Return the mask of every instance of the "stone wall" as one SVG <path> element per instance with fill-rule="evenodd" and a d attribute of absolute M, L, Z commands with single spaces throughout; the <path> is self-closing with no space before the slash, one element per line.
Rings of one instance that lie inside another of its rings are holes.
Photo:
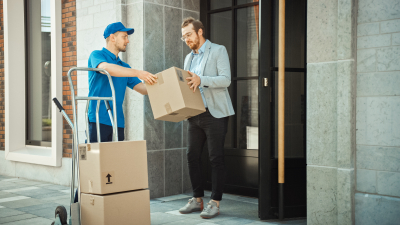
<path fill-rule="evenodd" d="M 354 224 L 354 185 L 355 181 L 354 172 L 355 130 L 355 100 L 356 80 L 355 63 L 356 51 L 355 47 L 356 39 L 356 0 L 309 0 L 307 16 L 307 154 L 307 224 Z"/>
<path fill-rule="evenodd" d="M 166 196 L 183 193 L 191 190 L 186 159 L 187 135 L 188 124 L 186 121 L 178 123 L 159 121 L 154 119 L 147 95 L 144 99 L 144 139 L 147 140 L 149 169 L 149 176 L 150 194 L 152 198 Z M 181 34 L 181 25 L 183 18 L 190 16 L 199 19 L 200 4 L 200 0 L 166 1 L 158 0 L 151 2 L 136 3 L 144 5 L 144 35 L 143 46 L 144 50 L 143 55 L 143 69 L 152 73 L 156 73 L 174 66 L 183 68 L 183 62 L 185 57 L 190 51 L 186 44 L 180 40 Z"/>
<path fill-rule="evenodd" d="M 400 166 L 400 42 L 400 3 L 396 0 L 358 0 L 357 39 L 357 120 L 356 124 L 357 130 L 356 136 L 357 142 L 356 164 L 357 172 L 355 203 L 355 222 L 360 225 L 377 224 L 398 224 L 400 220 Z"/>

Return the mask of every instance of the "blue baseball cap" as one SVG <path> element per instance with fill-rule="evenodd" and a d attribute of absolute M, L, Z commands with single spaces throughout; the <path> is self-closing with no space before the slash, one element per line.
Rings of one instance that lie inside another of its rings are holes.
<path fill-rule="evenodd" d="M 104 31 L 104 33 L 103 35 L 105 39 L 111 34 L 113 34 L 119 31 L 127 32 L 128 36 L 129 35 L 135 32 L 133 28 L 125 28 L 125 26 L 120 22 L 116 22 L 108 25 Z"/>

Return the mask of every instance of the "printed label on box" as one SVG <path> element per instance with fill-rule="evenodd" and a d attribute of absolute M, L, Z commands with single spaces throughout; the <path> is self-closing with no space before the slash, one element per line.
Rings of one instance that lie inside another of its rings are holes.
<path fill-rule="evenodd" d="M 87 160 L 87 156 L 86 151 L 87 146 L 85 145 L 83 146 L 79 146 L 79 150 L 80 160 Z"/>

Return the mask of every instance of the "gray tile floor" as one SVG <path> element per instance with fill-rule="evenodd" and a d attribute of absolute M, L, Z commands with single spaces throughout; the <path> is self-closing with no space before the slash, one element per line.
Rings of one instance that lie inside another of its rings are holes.
<path fill-rule="evenodd" d="M 58 205 L 62 205 L 69 209 L 69 187 L 34 181 L 4 176 L 0 175 L 0 224 L 28 225 L 50 225 L 54 219 L 54 213 L 55 209 Z M 259 221 L 257 214 L 258 206 L 257 199 L 226 194 L 224 195 L 224 199 L 221 203 L 220 215 L 218 217 L 208 220 L 200 218 L 199 213 L 185 214 L 179 214 L 178 209 L 187 203 L 189 195 L 182 194 L 162 198 L 152 199 L 150 203 L 151 213 L 151 220 L 153 225 L 163 224 L 170 225 L 252 225 L 264 224 L 262 225 L 277 224 L 306 225 L 306 220 L 302 219 L 286 221 Z M 210 192 L 205 194 L 210 197 Z M 208 202 L 209 198 L 203 199 Z"/>

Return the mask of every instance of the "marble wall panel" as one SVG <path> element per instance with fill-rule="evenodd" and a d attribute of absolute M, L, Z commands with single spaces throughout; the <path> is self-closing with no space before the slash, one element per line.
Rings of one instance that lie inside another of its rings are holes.
<path fill-rule="evenodd" d="M 338 224 L 337 191 L 337 170 L 338 169 L 334 168 L 311 166 L 307 166 L 307 225 L 334 224 Z"/>
<path fill-rule="evenodd" d="M 398 198 L 389 197 L 376 195 L 356 193 L 355 196 L 355 225 L 374 225 L 378 224 L 395 225 L 400 221 L 400 214 L 397 212 L 400 212 L 400 199 Z"/>
<path fill-rule="evenodd" d="M 164 43 L 163 26 L 164 28 L 163 6 L 153 4 L 149 3 L 144 3 L 144 38 L 144 70 L 154 74 L 161 72 L 164 68 Z"/>
<path fill-rule="evenodd" d="M 192 194 L 192 187 L 190 179 L 188 166 L 187 157 L 187 149 L 183 149 L 182 152 L 182 171 L 183 176 L 182 179 L 183 193 L 188 193 Z"/>
<path fill-rule="evenodd" d="M 377 193 L 383 195 L 393 196 L 400 197 L 400 173 L 398 172 L 394 172 L 378 171 L 377 174 Z"/>
<path fill-rule="evenodd" d="M 355 57 L 356 35 L 357 26 L 356 19 L 356 0 L 338 0 L 338 6 L 337 37 L 337 59 L 352 59 Z"/>
<path fill-rule="evenodd" d="M 339 61 L 337 64 L 337 134 L 337 166 L 340 168 L 354 168 L 354 158 L 356 145 L 355 140 L 356 140 L 355 133 L 355 109 L 356 87 L 356 70 L 354 61 Z"/>
<path fill-rule="evenodd" d="M 148 96 L 144 96 L 144 139 L 147 140 L 147 150 L 158 150 L 165 149 L 164 134 L 164 123 L 163 121 L 155 120 L 152 111 Z"/>
<path fill-rule="evenodd" d="M 386 21 L 381 22 L 380 27 L 381 30 L 379 31 L 382 33 L 389 33 L 400 32 L 400 19 L 396 20 L 392 20 Z"/>
<path fill-rule="evenodd" d="M 125 95 L 124 105 L 125 125 L 125 140 L 144 140 L 144 96 L 137 92 L 128 88 Z"/>
<path fill-rule="evenodd" d="M 393 47 L 377 49 L 377 70 L 380 71 L 387 71 L 400 70 L 400 46 L 395 46 Z"/>
<path fill-rule="evenodd" d="M 164 59 L 165 57 L 164 69 L 167 69 L 173 66 L 180 68 L 183 68 L 182 49 L 181 31 L 182 15 L 182 11 L 183 10 L 169 7 L 164 7 L 164 21 L 169 21 L 165 24 L 164 29 L 165 47 L 164 45 L 165 50 L 165 54 Z"/>
<path fill-rule="evenodd" d="M 352 211 L 354 204 L 354 196 L 355 192 L 354 188 L 355 184 L 354 169 L 338 169 L 337 172 L 337 224 L 354 224 L 354 215 Z"/>
<path fill-rule="evenodd" d="M 376 22 L 377 23 L 373 23 L 359 24 L 357 26 L 357 36 L 363 36 L 372 35 L 376 35 L 380 33 L 380 23 Z"/>
<path fill-rule="evenodd" d="M 391 34 L 386 34 L 382 35 L 375 35 L 362 37 L 358 37 L 357 43 L 357 47 L 358 49 L 369 48 L 383 47 L 390 46 L 391 44 Z"/>
<path fill-rule="evenodd" d="M 310 63 L 331 61 L 335 61 L 337 58 L 337 36 L 338 28 L 337 30 L 338 22 L 338 0 L 308 0 L 307 19 L 307 62 Z"/>
<path fill-rule="evenodd" d="M 134 33 L 128 37 L 130 42 L 127 46 L 127 61 L 130 66 L 135 69 L 143 70 L 144 57 L 144 22 L 143 13 L 144 3 L 136 3 L 138 4 L 127 5 L 127 24 L 126 22 L 127 27 L 134 28 Z"/>
<path fill-rule="evenodd" d="M 377 191 L 377 184 L 376 171 L 374 170 L 366 170 L 357 168 L 357 178 L 356 185 L 357 191 L 362 192 L 372 193 L 376 193 Z"/>
<path fill-rule="evenodd" d="M 149 182 L 150 198 L 153 198 L 164 197 L 165 183 L 165 158 L 164 151 L 149 151 L 148 154 L 148 174 Z"/>
<path fill-rule="evenodd" d="M 144 0 L 126 0 L 126 5 L 133 4 L 139 2 L 144 2 Z"/>
<path fill-rule="evenodd" d="M 337 84 L 337 63 L 309 63 L 307 66 L 308 75 L 307 82 L 307 164 L 310 165 L 333 166 L 337 166 Z"/>
<path fill-rule="evenodd" d="M 165 131 L 165 149 L 182 148 L 182 122 L 177 123 L 164 121 Z"/>
<path fill-rule="evenodd" d="M 357 145 L 357 168 L 360 169 L 378 170 L 383 171 L 400 172 L 400 147 L 389 147 L 377 146 Z"/>
<path fill-rule="evenodd" d="M 178 149 L 176 150 L 166 150 L 165 153 L 165 196 L 180 194 L 182 193 L 182 149 Z"/>
<path fill-rule="evenodd" d="M 164 2 L 164 0 L 144 0 L 145 2 L 149 2 L 159 4 L 163 4 Z"/>
<path fill-rule="evenodd" d="M 185 9 L 198 12 L 200 11 L 200 0 L 184 0 L 183 3 L 183 9 Z"/>
<path fill-rule="evenodd" d="M 400 33 L 394 33 L 396 34 L 392 34 L 392 45 L 400 45 Z"/>
<path fill-rule="evenodd" d="M 188 145 L 188 130 L 189 122 L 186 120 L 183 121 L 182 130 L 182 147 L 187 147 Z"/>
<path fill-rule="evenodd" d="M 372 72 L 376 71 L 376 60 L 377 62 L 376 55 L 376 49 L 363 49 L 357 51 L 357 72 Z"/>
<path fill-rule="evenodd" d="M 398 1 L 399 0 L 358 0 L 358 23 L 376 22 L 379 21 L 387 20 L 396 19 L 400 18 L 400 5 Z"/>
<path fill-rule="evenodd" d="M 170 6 L 176 7 L 178 8 L 182 8 L 182 1 L 180 0 L 164 0 L 164 4 Z"/>
<path fill-rule="evenodd" d="M 400 71 L 395 71 L 393 72 L 387 72 L 365 73 L 361 73 L 357 75 L 357 96 L 361 97 L 362 96 L 400 96 Z"/>
<path fill-rule="evenodd" d="M 400 115 L 400 97 L 357 97 L 356 128 L 356 139 L 358 145 L 369 145 L 392 146 L 400 146 L 400 132 L 398 132 L 400 125 L 400 118 L 397 116 Z"/>

